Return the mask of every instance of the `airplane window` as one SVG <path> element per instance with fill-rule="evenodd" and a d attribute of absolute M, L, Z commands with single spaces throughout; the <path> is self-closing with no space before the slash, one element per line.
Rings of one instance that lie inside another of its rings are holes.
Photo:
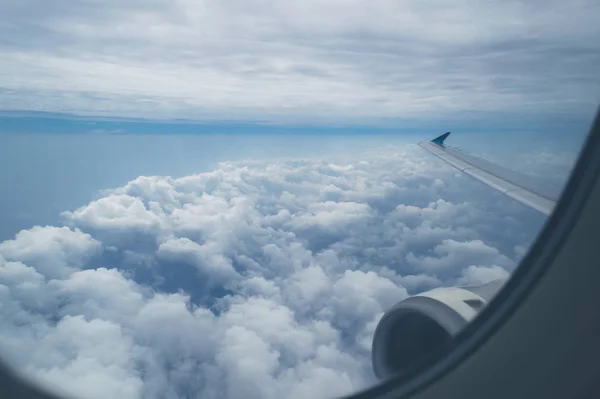
<path fill-rule="evenodd" d="M 427 361 L 450 346 L 500 292 L 551 217 L 580 152 L 596 108 L 600 86 L 596 78 L 600 39 L 596 21 L 600 5 L 593 1 L 506 2 L 380 1 L 116 1 L 9 1 L 0 3 L 0 358 L 20 379 L 52 395 L 86 398 L 333 398 L 360 392 Z"/>

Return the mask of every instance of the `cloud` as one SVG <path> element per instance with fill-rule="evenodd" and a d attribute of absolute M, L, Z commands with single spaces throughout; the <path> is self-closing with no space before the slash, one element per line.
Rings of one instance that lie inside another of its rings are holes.
<path fill-rule="evenodd" d="M 433 249 L 434 256 L 429 256 L 417 257 L 410 252 L 407 257 L 407 261 L 420 269 L 441 273 L 445 272 L 452 269 L 460 269 L 464 267 L 466 263 L 470 265 L 477 265 L 482 263 L 489 264 L 500 265 L 511 270 L 514 266 L 514 261 L 503 255 L 496 249 L 485 244 L 480 240 L 460 242 L 451 239 L 443 241 Z"/>
<path fill-rule="evenodd" d="M 65 227 L 33 227 L 0 244 L 0 298 L 1 302 L 0 353 L 29 378 L 82 397 L 167 398 L 205 397 L 210 398 L 331 397 L 346 394 L 374 383 L 370 362 L 370 346 L 374 329 L 383 313 L 407 295 L 436 286 L 477 283 L 508 275 L 524 248 L 532 241 L 545 218 L 511 200 L 428 160 L 414 146 L 388 147 L 345 163 L 313 159 L 287 159 L 220 163 L 215 171 L 177 178 L 144 175 L 75 210 L 63 213 Z"/>
<path fill-rule="evenodd" d="M 88 206 L 78 210 L 71 214 L 66 213 L 71 219 L 76 220 L 82 225 L 98 229 L 113 231 L 117 231 L 123 229 L 133 229 L 143 232 L 157 229 L 160 222 L 160 217 L 146 208 L 141 199 L 126 195 L 112 195 L 95 201 Z"/>
<path fill-rule="evenodd" d="M 50 278 L 64 276 L 81 267 L 93 256 L 101 250 L 101 244 L 88 234 L 83 233 L 78 229 L 72 230 L 66 227 L 36 226 L 29 230 L 24 230 L 18 233 L 14 240 L 8 240 L 0 243 L 0 253 L 6 260 L 20 261 L 36 268 L 37 271 Z"/>
<path fill-rule="evenodd" d="M 202 1 L 107 1 L 99 3 L 80 0 L 52 2 L 37 0 L 25 3 L 12 2 L 0 5 L 5 40 L 0 46 L 0 86 L 3 92 L 0 108 L 38 110 L 115 116 L 272 121 L 329 121 L 349 123 L 380 118 L 427 118 L 501 115 L 515 118 L 555 114 L 586 115 L 596 106 L 598 88 L 595 77 L 600 33 L 593 17 L 598 14 L 598 3 L 591 0 L 572 2 L 507 1 L 502 4 L 465 0 L 449 5 L 441 1 L 370 1 L 360 0 L 312 1 L 296 0 L 277 3 L 261 0 Z"/>
<path fill-rule="evenodd" d="M 193 265 L 209 278 L 219 279 L 225 281 L 235 278 L 237 274 L 232 265 L 231 260 L 222 255 L 222 251 L 217 244 L 207 244 L 201 245 L 187 238 L 180 238 L 167 241 L 159 246 L 156 254 L 159 259 L 173 261 L 181 261 Z"/>
<path fill-rule="evenodd" d="M 510 276 L 510 273 L 505 268 L 495 265 L 487 267 L 485 266 L 477 266 L 471 265 L 462 271 L 462 277 L 458 279 L 458 283 L 462 285 L 478 285 L 487 283 L 499 279 L 504 279 Z"/>

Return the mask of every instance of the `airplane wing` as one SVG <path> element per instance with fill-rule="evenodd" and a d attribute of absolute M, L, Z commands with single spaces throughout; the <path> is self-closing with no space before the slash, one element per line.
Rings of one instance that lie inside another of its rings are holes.
<path fill-rule="evenodd" d="M 444 140 L 451 134 L 448 132 L 428 142 L 419 142 L 418 145 L 462 172 L 472 177 L 510 197 L 546 215 L 551 213 L 558 199 L 558 193 L 545 187 L 532 178 L 494 164 L 486 160 L 444 145 Z"/>

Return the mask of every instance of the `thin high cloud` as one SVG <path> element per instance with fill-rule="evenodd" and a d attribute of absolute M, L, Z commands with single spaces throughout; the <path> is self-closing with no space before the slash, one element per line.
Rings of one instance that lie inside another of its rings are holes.
<path fill-rule="evenodd" d="M 438 117 L 443 116 L 511 115 L 515 118 L 531 115 L 586 115 L 594 109 L 599 88 L 595 74 L 599 58 L 600 31 L 596 20 L 600 7 L 595 1 L 551 2 L 528 1 L 484 2 L 467 0 L 448 4 L 442 1 L 267 1 L 111 1 L 2 2 L 0 13 L 3 32 L 0 44 L 0 107 L 4 109 L 40 110 L 116 116 L 275 121 L 289 120 L 344 121 Z"/>
<path fill-rule="evenodd" d="M 269 160 L 221 163 L 215 171 L 182 177 L 142 176 L 82 207 L 63 213 L 66 227 L 33 227 L 0 244 L 0 293 L 2 304 L 0 331 L 0 355 L 26 375 L 82 398 L 280 398 L 328 398 L 353 392 L 375 383 L 370 364 L 371 337 L 382 313 L 411 293 L 439 286 L 483 283 L 509 274 L 544 221 L 541 215 L 449 169 L 411 145 L 362 154 L 352 162 L 334 162 L 316 159 Z"/>

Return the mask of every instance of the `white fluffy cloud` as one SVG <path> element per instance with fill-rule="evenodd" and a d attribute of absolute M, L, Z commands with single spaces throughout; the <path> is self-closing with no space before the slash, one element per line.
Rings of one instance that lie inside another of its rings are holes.
<path fill-rule="evenodd" d="M 598 87 L 596 73 L 599 52 L 598 3 L 592 0 L 564 1 L 515 0 L 500 2 L 465 0 L 448 3 L 444 1 L 344 0 L 293 0 L 282 2 L 262 0 L 170 0 L 136 1 L 3 1 L 0 5 L 0 20 L 4 39 L 0 44 L 0 108 L 124 116 L 286 121 L 305 120 L 351 121 L 378 118 L 424 118 L 484 113 L 514 118 L 530 115 L 575 114 L 587 116 L 596 107 Z"/>
<path fill-rule="evenodd" d="M 73 231 L 66 227 L 44 227 L 36 226 L 29 230 L 24 230 L 18 233 L 14 240 L 10 240 L 0 243 L 0 254 L 7 260 L 21 261 L 35 268 L 39 272 L 49 278 L 65 276 L 70 272 L 82 267 L 91 256 L 101 250 L 101 244 L 90 236 L 77 229 Z"/>
<path fill-rule="evenodd" d="M 370 362 L 370 345 L 374 329 L 383 312 L 411 293 L 442 285 L 482 283 L 506 275 L 516 265 L 515 248 L 523 248 L 530 243 L 544 219 L 537 213 L 513 204 L 505 197 L 424 159 L 413 145 L 374 152 L 347 164 L 308 159 L 221 163 L 215 171 L 179 178 L 142 176 L 78 209 L 64 213 L 66 227 L 33 227 L 0 244 L 0 351 L 17 369 L 44 383 L 87 398 L 188 398 L 331 397 L 348 393 L 374 383 Z"/>
<path fill-rule="evenodd" d="M 411 264 L 426 271 L 443 272 L 452 269 L 462 269 L 466 265 L 490 264 L 499 265 L 509 268 L 514 264 L 514 261 L 503 255 L 496 249 L 485 244 L 480 240 L 460 242 L 451 239 L 444 240 L 432 250 L 434 256 L 417 257 L 411 253 L 407 256 L 407 261 Z"/>

